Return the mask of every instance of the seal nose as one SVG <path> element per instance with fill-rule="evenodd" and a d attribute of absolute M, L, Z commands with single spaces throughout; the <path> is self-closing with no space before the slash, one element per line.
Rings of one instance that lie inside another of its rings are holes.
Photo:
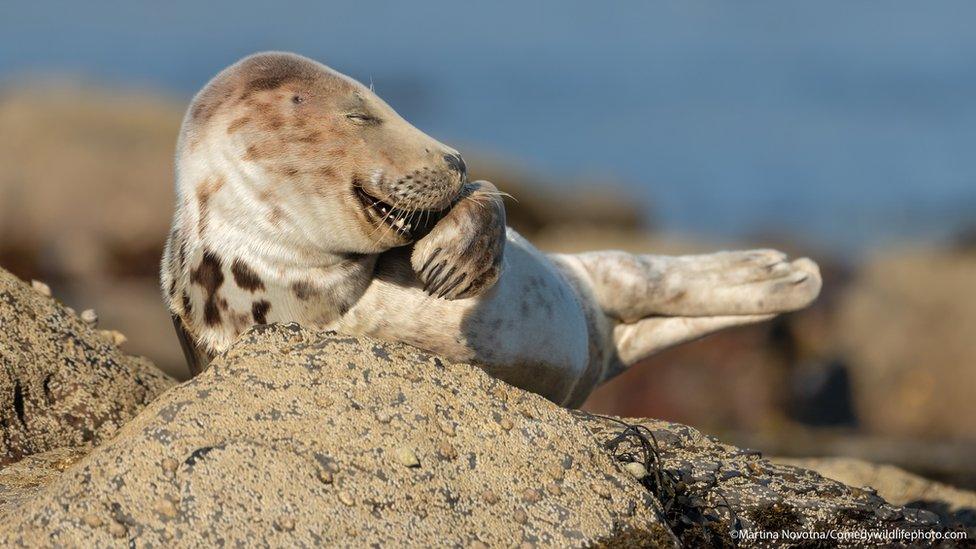
<path fill-rule="evenodd" d="M 467 172 L 466 164 L 460 154 L 449 154 L 442 156 L 450 168 L 455 171 L 461 176 L 462 180 L 466 178 Z"/>

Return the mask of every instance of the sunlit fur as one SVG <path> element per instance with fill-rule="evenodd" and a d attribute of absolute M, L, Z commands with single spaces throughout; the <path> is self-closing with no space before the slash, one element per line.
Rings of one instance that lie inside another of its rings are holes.
<path fill-rule="evenodd" d="M 821 281 L 817 266 L 808 259 L 788 261 L 782 253 L 766 250 L 677 257 L 635 255 L 611 251 L 546 256 L 506 226 L 500 191 L 486 181 L 467 181 L 457 152 L 412 127 L 366 87 L 311 60 L 291 54 L 269 53 L 248 57 L 217 75 L 193 100 L 183 124 L 177 150 L 176 214 L 162 264 L 162 290 L 182 336 L 203 360 L 226 349 L 240 333 L 255 323 L 289 321 L 409 343 L 451 359 L 476 363 L 497 377 L 566 405 L 579 405 L 596 386 L 657 351 L 727 327 L 761 321 L 808 305 L 819 293 Z"/>

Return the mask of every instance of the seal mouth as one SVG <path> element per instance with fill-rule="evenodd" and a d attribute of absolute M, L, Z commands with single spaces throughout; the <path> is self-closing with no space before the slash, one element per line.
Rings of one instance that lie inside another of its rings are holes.
<path fill-rule="evenodd" d="M 410 241 L 430 230 L 443 215 L 444 210 L 408 210 L 397 208 L 377 197 L 370 194 L 359 185 L 354 185 L 355 192 L 367 215 L 375 222 L 391 229 L 395 234 Z"/>

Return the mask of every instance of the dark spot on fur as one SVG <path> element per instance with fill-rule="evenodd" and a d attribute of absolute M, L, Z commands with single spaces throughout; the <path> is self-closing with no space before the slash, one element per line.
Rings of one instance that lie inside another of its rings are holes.
<path fill-rule="evenodd" d="M 237 131 L 250 122 L 251 118 L 248 116 L 244 116 L 234 120 L 228 125 L 227 129 L 227 133 L 231 134 Z"/>
<path fill-rule="evenodd" d="M 250 315 L 247 312 L 241 313 L 232 310 L 229 314 L 235 331 L 238 334 L 242 333 L 245 329 L 251 325 L 252 320 Z"/>
<path fill-rule="evenodd" d="M 249 145 L 247 148 L 245 153 L 242 158 L 247 161 L 253 161 L 258 159 L 261 157 L 258 150 L 257 146 L 253 145 Z"/>
<path fill-rule="evenodd" d="M 322 135 L 320 131 L 312 131 L 298 138 L 297 141 L 305 143 L 316 143 L 322 141 Z"/>
<path fill-rule="evenodd" d="M 284 124 L 284 120 L 281 116 L 277 115 L 271 115 L 266 118 L 265 122 L 267 127 L 272 130 L 279 130 Z"/>
<path fill-rule="evenodd" d="M 271 303 L 266 300 L 252 302 L 252 317 L 257 324 L 267 324 L 267 314 L 271 307 Z"/>
<path fill-rule="evenodd" d="M 183 313 L 187 318 L 192 314 L 192 308 L 190 298 L 188 292 L 184 290 L 182 293 L 182 297 Z"/>
<path fill-rule="evenodd" d="M 205 231 L 207 226 L 209 202 L 211 197 L 222 188 L 224 181 L 223 177 L 219 176 L 215 176 L 207 179 L 199 183 L 196 190 L 199 212 L 198 227 L 198 232 L 202 235 Z"/>
<path fill-rule="evenodd" d="M 204 313 L 204 319 L 207 325 L 220 324 L 220 313 L 217 303 L 217 292 L 224 280 L 221 261 L 219 257 L 210 251 L 205 251 L 199 266 L 191 274 L 191 281 L 203 288 L 205 296 Z"/>
<path fill-rule="evenodd" d="M 279 206 L 274 206 L 271 210 L 267 215 L 268 222 L 275 227 L 279 226 L 280 222 L 285 216 L 284 212 Z"/>
<path fill-rule="evenodd" d="M 239 258 L 233 261 L 231 269 L 235 283 L 241 288 L 253 292 L 266 289 L 263 282 L 253 270 Z"/>
<path fill-rule="evenodd" d="M 335 179 L 338 175 L 336 170 L 331 166 L 322 166 L 316 169 L 316 173 L 319 177 L 330 179 Z"/>
<path fill-rule="evenodd" d="M 307 300 L 316 293 L 316 289 L 310 283 L 303 281 L 292 283 L 291 289 L 297 298 L 303 301 Z"/>

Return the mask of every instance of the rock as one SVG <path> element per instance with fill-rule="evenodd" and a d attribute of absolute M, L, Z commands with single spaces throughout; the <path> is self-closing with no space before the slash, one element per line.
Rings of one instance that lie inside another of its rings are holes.
<path fill-rule="evenodd" d="M 638 479 L 641 479 L 647 476 L 647 471 L 644 465 L 638 462 L 629 462 L 624 464 L 624 469 L 633 476 Z"/>
<path fill-rule="evenodd" d="M 38 280 L 32 280 L 31 283 L 32 288 L 40 294 L 45 297 L 51 297 L 52 293 L 50 287 L 45 283 Z"/>
<path fill-rule="evenodd" d="M 653 495 L 632 479 L 598 445 L 582 421 L 571 412 L 493 379 L 474 367 L 452 364 L 408 346 L 332 336 L 291 325 L 255 327 L 200 376 L 164 393 L 112 439 L 39 489 L 13 512 L 0 502 L 0 545 L 47 543 L 67 545 L 209 545 L 220 539 L 227 544 L 315 545 L 349 543 L 353 531 L 356 545 L 512 545 L 578 546 L 611 535 L 619 527 L 654 532 L 661 539 L 672 539 Z M 518 417 L 518 428 L 500 429 L 491 412 Z M 594 481 L 607 485 L 612 497 L 604 500 L 589 488 Z M 375 417 L 380 409 L 391 409 L 399 420 L 381 424 Z M 454 459 L 439 459 L 443 442 L 449 442 L 458 456 Z M 562 480 L 547 480 L 544 470 L 563 468 Z M 104 518 L 97 528 L 80 518 L 90 514 Z M 439 420 L 453 423 L 453 437 L 441 430 Z M 319 405 L 321 394 L 328 395 L 331 406 Z M 420 380 L 410 382 L 411 372 L 422 372 Z M 322 481 L 322 471 L 331 472 L 330 482 Z"/>
<path fill-rule="evenodd" d="M 398 462 L 405 467 L 420 467 L 420 462 L 415 452 L 410 447 L 401 447 L 395 451 L 395 455 Z"/>
<path fill-rule="evenodd" d="M 876 493 L 829 480 L 812 471 L 771 463 L 754 452 L 723 444 L 687 426 L 648 419 L 623 419 L 567 410 L 490 377 L 474 366 L 450 363 L 413 347 L 308 330 L 293 324 L 253 327 L 199 377 L 160 394 L 119 430 L 122 412 L 89 429 L 92 440 L 56 438 L 61 447 L 43 447 L 0 471 L 0 546 L 37 545 L 80 546 L 316 545 L 591 546 L 728 546 L 742 529 L 825 531 L 832 529 L 945 530 L 947 524 L 935 513 L 892 505 Z M 93 396 L 82 382 L 78 401 L 95 408 L 110 400 L 124 403 L 142 386 L 142 400 L 120 408 L 134 414 L 153 391 L 171 384 L 162 374 L 100 342 L 89 327 L 25 285 L 7 280 L 0 290 L 0 318 L 15 327 L 1 347 L 19 380 L 37 368 L 9 350 L 40 358 L 58 380 L 66 371 L 87 382 L 92 367 L 109 381 Z M 70 415 L 63 426 L 55 416 L 46 424 L 52 433 L 78 428 Z M 626 471 L 628 461 L 649 465 L 639 479 Z M 32 415 L 47 408 L 30 406 Z M 13 400 L 3 410 L 18 409 Z"/>
<path fill-rule="evenodd" d="M 95 325 L 98 321 L 98 317 L 96 313 L 93 309 L 87 309 L 81 312 L 80 317 L 82 321 L 88 324 Z"/>
<path fill-rule="evenodd" d="M 684 546 L 730 546 L 732 529 L 749 529 L 809 531 L 852 530 L 889 530 L 924 531 L 960 528 L 958 523 L 940 521 L 936 526 L 930 525 L 928 518 L 889 504 L 880 496 L 824 477 L 813 471 L 770 462 L 751 452 L 716 441 L 687 426 L 650 419 L 622 419 L 579 412 L 594 434 L 619 459 L 643 458 L 649 450 L 654 464 L 641 484 L 652 490 L 662 507 L 669 510 L 664 517 Z M 621 530 L 616 534 L 621 543 L 633 537 L 635 533 Z M 976 536 L 976 529 L 964 524 L 970 539 Z"/>
<path fill-rule="evenodd" d="M 946 522 L 957 522 L 960 526 L 976 527 L 976 493 L 967 490 L 963 490 L 921 477 L 890 465 L 876 464 L 857 459 L 836 457 L 834 458 L 803 458 L 799 459 L 775 458 L 775 462 L 809 469 L 815 471 L 826 477 L 854 486 L 870 487 L 876 490 L 879 496 L 896 505 L 909 506 L 925 513 L 927 509 L 939 515 L 939 520 Z"/>
<path fill-rule="evenodd" d="M 857 416 L 862 427 L 869 433 L 931 439 L 976 440 L 976 349 L 972 338 L 976 331 L 976 294 L 973 290 L 976 279 L 976 254 L 933 250 L 900 250 L 875 258 L 862 268 L 844 301 L 836 332 L 849 358 Z"/>
<path fill-rule="evenodd" d="M 174 382 L 145 359 L 123 355 L 114 345 L 100 338 L 92 328 L 42 292 L 38 292 L 0 268 L 0 362 L 4 367 L 0 372 L 0 465 L 11 463 L 38 452 L 101 443 L 109 438 L 148 403 Z"/>

